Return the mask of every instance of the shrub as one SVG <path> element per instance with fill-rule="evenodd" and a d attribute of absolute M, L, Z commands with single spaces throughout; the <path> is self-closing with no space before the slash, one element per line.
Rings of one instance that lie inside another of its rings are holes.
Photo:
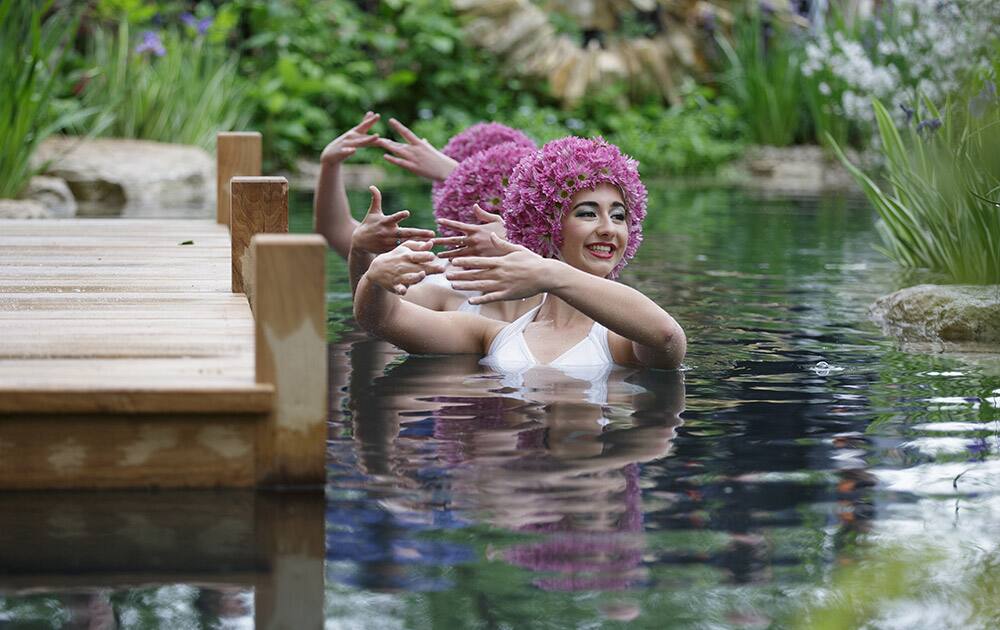
<path fill-rule="evenodd" d="M 33 0 L 0 0 L 0 56 L 4 61 L 0 66 L 0 85 L 4 86 L 0 93 L 0 198 L 14 197 L 21 192 L 33 174 L 30 164 L 30 157 L 39 143 L 56 129 L 71 122 L 71 117 L 80 114 L 69 114 L 53 118 L 50 108 L 67 39 L 74 32 L 77 19 L 74 12 L 55 12 L 47 19 L 43 18 L 53 2 L 39 3 Z"/>
<path fill-rule="evenodd" d="M 82 69 L 75 78 L 82 106 L 99 112 L 84 130 L 100 135 L 194 144 L 210 149 L 214 146 L 216 131 L 246 128 L 253 111 L 247 97 L 248 86 L 239 75 L 236 57 L 227 51 L 223 41 L 228 25 L 208 17 L 196 18 L 185 13 L 170 26 L 161 30 L 146 30 L 136 37 L 132 16 L 120 15 L 113 30 L 101 23 L 94 29 L 81 63 Z"/>
<path fill-rule="evenodd" d="M 925 99 L 924 107 L 899 131 L 888 109 L 876 98 L 874 102 L 874 113 L 885 159 L 887 186 L 885 190 L 847 160 L 834 142 L 836 150 L 880 214 L 879 230 L 885 245 L 885 253 L 902 265 L 946 274 L 955 283 L 1000 284 L 1000 157 L 996 149 L 1000 144 L 1000 104 L 994 84 L 987 81 L 975 96 L 955 99 L 948 102 L 942 114 Z"/>

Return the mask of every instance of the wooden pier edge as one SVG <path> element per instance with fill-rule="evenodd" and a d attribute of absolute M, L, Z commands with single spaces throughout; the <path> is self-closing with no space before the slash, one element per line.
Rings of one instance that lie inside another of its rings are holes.
<path fill-rule="evenodd" d="M 288 233 L 288 181 L 283 177 L 251 177 L 237 176 L 230 179 L 232 220 L 230 228 L 231 238 L 231 289 L 233 293 L 248 293 L 244 275 L 253 272 L 253 265 L 247 262 L 251 238 L 258 233 Z"/>
<path fill-rule="evenodd" d="M 275 392 L 272 410 L 258 430 L 256 466 L 258 486 L 312 485 L 325 483 L 327 399 L 328 380 L 327 375 L 325 281 L 326 241 L 319 235 L 262 234 L 254 235 L 251 242 L 253 311 L 255 317 L 256 381 L 274 384 Z"/>

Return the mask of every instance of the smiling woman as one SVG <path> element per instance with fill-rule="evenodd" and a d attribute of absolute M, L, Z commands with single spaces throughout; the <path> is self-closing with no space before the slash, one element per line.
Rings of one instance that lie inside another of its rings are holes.
<path fill-rule="evenodd" d="M 548 143 L 541 150 L 522 159 L 512 175 L 504 198 L 504 216 L 511 242 L 492 236 L 498 256 L 456 257 L 446 275 L 456 290 L 482 292 L 469 301 L 476 305 L 543 294 L 543 302 L 510 324 L 462 312 L 435 312 L 401 300 L 399 295 L 430 273 L 441 272 L 437 259 L 429 253 L 430 243 L 407 242 L 392 251 L 376 257 L 359 284 L 355 299 L 355 318 L 366 330 L 414 353 L 472 353 L 484 355 L 503 369 L 547 365 L 561 368 L 630 365 L 677 369 L 686 351 L 685 333 L 669 314 L 638 291 L 612 280 L 639 248 L 647 192 L 639 179 L 636 162 L 605 141 L 566 138 Z"/>

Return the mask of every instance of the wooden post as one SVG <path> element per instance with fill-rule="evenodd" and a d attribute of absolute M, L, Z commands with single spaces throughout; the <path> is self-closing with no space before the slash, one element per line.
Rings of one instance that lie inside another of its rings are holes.
<path fill-rule="evenodd" d="M 270 630 L 321 630 L 324 624 L 325 496 L 320 492 L 283 492 L 279 493 L 257 492 L 256 497 L 257 506 L 255 548 L 266 552 L 270 570 L 258 573 L 254 589 L 254 628 Z"/>
<path fill-rule="evenodd" d="M 262 135 L 258 132 L 219 132 L 217 138 L 217 223 L 230 225 L 230 179 L 235 176 L 260 176 L 262 167 Z"/>
<path fill-rule="evenodd" d="M 253 267 L 245 262 L 251 239 L 257 233 L 288 233 L 288 181 L 283 177 L 232 177 L 231 183 L 232 209 L 231 240 L 231 290 L 235 293 L 245 293 L 244 271 Z"/>
<path fill-rule="evenodd" d="M 321 235 L 256 234 L 252 240 L 254 266 L 253 307 L 256 323 L 256 379 L 258 383 L 272 383 L 276 391 L 271 414 L 259 425 L 257 445 L 257 480 L 260 485 L 322 485 L 325 481 L 326 424 L 327 412 L 327 375 L 325 273 L 326 241 Z"/>

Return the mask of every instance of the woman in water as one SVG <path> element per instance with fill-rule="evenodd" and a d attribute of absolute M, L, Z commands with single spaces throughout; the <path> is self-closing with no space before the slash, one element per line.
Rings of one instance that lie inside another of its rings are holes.
<path fill-rule="evenodd" d="M 482 292 L 469 303 L 482 304 L 543 294 L 543 302 L 509 324 L 464 312 L 436 312 L 400 299 L 409 286 L 440 270 L 440 260 L 429 251 L 431 243 L 410 241 L 374 259 L 358 284 L 354 306 L 355 319 L 368 331 L 412 353 L 467 353 L 484 355 L 497 368 L 629 365 L 671 369 L 678 368 L 687 348 L 683 330 L 669 314 L 638 291 L 613 280 L 635 254 L 642 239 L 640 226 L 646 211 L 646 190 L 639 178 L 636 162 L 603 140 L 568 137 L 548 143 L 540 151 L 523 159 L 512 173 L 503 201 L 505 223 L 510 242 L 491 236 L 498 255 L 456 257 L 446 275 L 455 289 Z"/>

